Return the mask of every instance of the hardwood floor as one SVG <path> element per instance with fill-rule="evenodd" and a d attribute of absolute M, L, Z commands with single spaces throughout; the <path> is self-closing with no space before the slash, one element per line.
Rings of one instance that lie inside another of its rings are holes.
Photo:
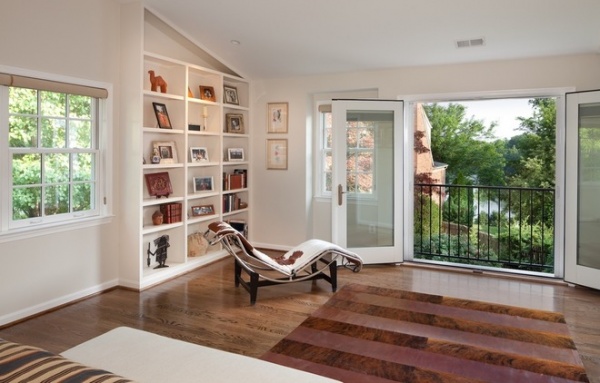
<path fill-rule="evenodd" d="M 262 355 L 296 327 L 311 313 L 333 295 L 330 287 L 323 281 L 259 288 L 257 304 L 251 307 L 248 292 L 233 285 L 233 264 L 231 259 L 226 259 L 141 292 L 119 289 L 115 289 L 18 324 L 0 329 L 0 338 L 34 345 L 58 353 L 119 326 L 128 326 L 183 340 L 254 357 Z M 338 272 L 339 286 L 349 283 L 360 283 L 421 292 L 560 312 L 564 314 L 592 382 L 600 383 L 600 291 L 537 279 L 515 278 L 415 266 L 405 265 L 366 266 L 359 274 L 342 268 Z"/>

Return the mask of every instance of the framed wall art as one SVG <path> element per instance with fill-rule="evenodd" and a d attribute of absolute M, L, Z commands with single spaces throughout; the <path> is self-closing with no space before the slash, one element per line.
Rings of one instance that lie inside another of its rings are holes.
<path fill-rule="evenodd" d="M 190 147 L 190 154 L 191 162 L 208 162 L 209 160 L 208 151 L 206 147 Z"/>
<path fill-rule="evenodd" d="M 239 102 L 237 88 L 225 85 L 224 88 L 224 95 L 223 99 L 224 103 L 229 104 L 239 105 Z"/>
<path fill-rule="evenodd" d="M 213 86 L 205 86 L 199 85 L 200 91 L 200 98 L 203 100 L 209 101 L 216 102 L 216 97 Z"/>
<path fill-rule="evenodd" d="M 160 157 L 160 164 L 170 164 L 177 163 L 178 161 L 176 146 L 174 141 L 170 141 L 166 142 L 155 141 L 153 144 L 153 157 L 157 155 Z"/>
<path fill-rule="evenodd" d="M 243 161 L 245 160 L 244 149 L 242 148 L 228 148 L 228 161 Z"/>
<path fill-rule="evenodd" d="M 170 119 L 168 114 L 166 105 L 161 103 L 153 102 L 153 107 L 158 124 L 159 128 L 164 129 L 172 129 L 172 127 Z"/>
<path fill-rule="evenodd" d="M 267 139 L 266 146 L 266 168 L 274 170 L 287 170 L 288 164 L 288 139 Z"/>
<path fill-rule="evenodd" d="M 214 189 L 213 177 L 207 176 L 209 177 L 193 177 L 193 182 L 194 192 L 202 192 L 213 191 Z"/>
<path fill-rule="evenodd" d="M 234 114 L 228 113 L 230 114 L 226 114 L 226 129 L 228 133 L 233 133 L 242 134 L 245 132 L 243 114 Z"/>
<path fill-rule="evenodd" d="M 267 114 L 268 122 L 267 133 L 288 133 L 288 102 L 282 102 L 280 103 L 268 103 L 267 108 Z"/>

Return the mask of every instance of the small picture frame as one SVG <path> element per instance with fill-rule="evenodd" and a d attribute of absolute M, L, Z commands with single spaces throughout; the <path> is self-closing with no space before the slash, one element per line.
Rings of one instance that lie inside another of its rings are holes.
<path fill-rule="evenodd" d="M 234 114 L 228 113 L 230 114 L 226 114 L 226 131 L 229 133 L 242 134 L 245 132 L 243 116 L 242 114 Z"/>
<path fill-rule="evenodd" d="M 199 86 L 200 92 L 200 98 L 203 100 L 209 101 L 216 102 L 216 97 L 213 86 L 205 86 L 201 85 Z"/>
<path fill-rule="evenodd" d="M 158 173 L 151 173 L 145 174 L 146 185 L 150 196 L 154 196 L 157 198 L 164 196 L 168 198 L 169 195 L 173 193 L 172 185 L 170 181 L 169 172 L 160 172 Z"/>
<path fill-rule="evenodd" d="M 224 103 L 228 104 L 239 105 L 239 101 L 238 97 L 237 88 L 231 86 L 225 85 L 224 88 L 224 92 L 223 99 Z"/>
<path fill-rule="evenodd" d="M 197 206 L 192 206 L 191 209 L 192 216 L 196 217 L 200 216 L 211 215 L 215 214 L 214 207 L 214 205 L 201 205 Z"/>
<path fill-rule="evenodd" d="M 208 162 L 209 160 L 208 151 L 206 147 L 190 147 L 190 156 L 191 162 Z"/>
<path fill-rule="evenodd" d="M 270 170 L 287 170 L 288 164 L 288 139 L 267 139 L 266 146 L 266 168 Z"/>
<path fill-rule="evenodd" d="M 233 162 L 245 161 L 244 149 L 242 148 L 228 148 L 228 161 Z"/>
<path fill-rule="evenodd" d="M 194 192 L 205 192 L 212 191 L 214 190 L 214 186 L 213 177 L 209 176 L 207 177 L 193 177 L 193 182 Z"/>
<path fill-rule="evenodd" d="M 161 103 L 153 102 L 153 107 L 158 124 L 159 128 L 164 129 L 172 129 L 172 127 L 170 119 L 168 114 L 166 105 Z"/>
<path fill-rule="evenodd" d="M 153 144 L 153 152 L 152 159 L 157 155 L 160 159 L 159 164 L 169 164 L 178 163 L 178 159 L 176 147 L 174 141 L 163 142 L 159 141 L 155 141 Z"/>
<path fill-rule="evenodd" d="M 288 133 L 288 102 L 280 102 L 278 103 L 268 103 L 267 108 L 267 114 L 268 122 L 267 133 Z"/>

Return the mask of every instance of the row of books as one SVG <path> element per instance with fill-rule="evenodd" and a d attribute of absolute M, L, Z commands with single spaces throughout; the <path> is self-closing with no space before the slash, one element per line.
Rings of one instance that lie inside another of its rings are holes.
<path fill-rule="evenodd" d="M 247 187 L 247 169 L 235 169 L 233 173 L 223 173 L 223 190 L 229 190 L 242 189 Z"/>
<path fill-rule="evenodd" d="M 175 202 L 173 203 L 166 203 L 160 205 L 160 211 L 163 215 L 163 223 L 169 224 L 170 223 L 176 223 L 182 221 L 182 204 Z"/>
<path fill-rule="evenodd" d="M 234 193 L 232 194 L 224 195 L 223 198 L 223 212 L 225 213 L 240 209 L 240 205 L 241 201 L 239 197 Z"/>

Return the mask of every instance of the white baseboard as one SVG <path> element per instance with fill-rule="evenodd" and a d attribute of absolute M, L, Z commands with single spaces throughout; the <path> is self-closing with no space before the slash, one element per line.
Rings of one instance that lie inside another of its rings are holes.
<path fill-rule="evenodd" d="M 6 325 L 54 309 L 58 307 L 109 289 L 118 285 L 118 280 L 116 279 L 98 285 L 48 301 L 41 304 L 29 307 L 0 317 L 0 326 Z"/>

